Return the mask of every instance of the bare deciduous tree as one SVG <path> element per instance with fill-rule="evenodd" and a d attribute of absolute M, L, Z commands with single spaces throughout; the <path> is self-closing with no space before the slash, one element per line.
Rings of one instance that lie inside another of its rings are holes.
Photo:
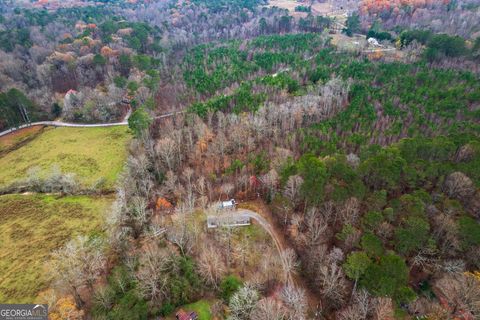
<path fill-rule="evenodd" d="M 162 249 L 155 245 L 149 245 L 145 251 L 140 257 L 138 271 L 134 274 L 138 283 L 138 288 L 142 296 L 157 303 L 161 303 L 167 294 L 167 282 L 168 278 L 164 274 L 169 270 L 169 266 L 171 257 L 170 253 L 163 249 Z"/>
<path fill-rule="evenodd" d="M 305 242 L 308 247 L 313 246 L 319 244 L 326 231 L 328 227 L 327 222 L 323 218 L 323 217 L 318 214 L 318 210 L 316 208 L 312 208 L 308 210 L 308 211 L 305 217 L 305 223 L 307 230 L 305 234 Z"/>
<path fill-rule="evenodd" d="M 123 185 L 129 187 L 125 190 L 129 192 L 129 196 L 136 195 L 145 197 L 149 196 L 153 187 L 153 183 L 151 174 L 149 170 L 151 164 L 149 159 L 145 155 L 141 153 L 134 156 L 130 156 L 127 160 L 127 168 L 123 175 Z"/>
<path fill-rule="evenodd" d="M 235 188 L 235 186 L 231 183 L 225 183 L 221 185 L 221 190 L 222 194 L 225 194 L 227 198 L 231 198 L 230 197 Z"/>
<path fill-rule="evenodd" d="M 360 315 L 365 318 L 371 313 L 372 305 L 372 300 L 370 295 L 367 290 L 363 289 L 359 289 L 361 290 L 356 290 L 353 295 L 353 300 L 354 304 L 358 306 L 359 315 Z"/>
<path fill-rule="evenodd" d="M 279 302 L 272 298 L 264 298 L 259 301 L 256 306 L 251 315 L 251 320 L 284 320 L 286 317 L 286 312 L 283 306 Z"/>
<path fill-rule="evenodd" d="M 329 304 L 335 308 L 340 307 L 344 303 L 346 295 L 346 282 L 345 277 L 341 268 L 336 263 L 330 263 L 332 264 L 321 266 L 320 268 L 318 277 L 317 282 L 323 297 L 329 302 Z"/>
<path fill-rule="evenodd" d="M 378 297 L 380 298 L 375 298 L 374 305 L 373 319 L 376 320 L 393 320 L 394 318 L 394 307 L 391 298 L 385 297 Z"/>
<path fill-rule="evenodd" d="M 258 248 L 259 252 L 262 252 L 262 258 L 260 262 L 259 269 L 259 276 L 256 284 L 260 287 L 266 284 L 270 284 L 274 282 L 281 281 L 287 281 L 283 277 L 284 274 L 283 269 L 283 264 L 281 259 L 278 254 L 278 251 L 273 248 L 269 246 L 262 246 Z"/>
<path fill-rule="evenodd" d="M 165 192 L 167 193 L 171 192 L 172 193 L 176 190 L 178 181 L 178 178 L 173 171 L 169 170 L 171 171 L 167 171 L 163 185 L 164 189 Z"/>
<path fill-rule="evenodd" d="M 366 318 L 362 313 L 361 309 L 360 311 L 360 306 L 356 304 L 351 304 L 353 305 L 350 305 L 344 309 L 337 313 L 337 315 L 336 319 L 341 320 L 365 320 Z"/>
<path fill-rule="evenodd" d="M 335 205 L 333 201 L 325 201 L 320 208 L 319 212 L 320 214 L 324 219 L 327 223 L 335 223 L 337 220 L 337 211 Z"/>
<path fill-rule="evenodd" d="M 279 177 L 277 172 L 273 169 L 266 174 L 261 177 L 260 180 L 264 186 L 267 190 L 269 195 L 272 197 L 274 196 L 278 183 Z"/>
<path fill-rule="evenodd" d="M 167 239 L 178 247 L 183 255 L 186 255 L 191 253 L 195 243 L 194 235 L 192 233 L 184 222 L 179 222 L 167 229 Z"/>
<path fill-rule="evenodd" d="M 439 248 L 443 254 L 450 255 L 454 255 L 461 250 L 461 243 L 458 234 L 458 226 L 454 218 L 450 216 L 443 213 L 439 213 L 433 217 L 433 235 L 436 240 L 438 244 Z"/>
<path fill-rule="evenodd" d="M 82 307 L 84 303 L 80 295 L 80 289 L 84 286 L 88 287 L 91 292 L 93 292 L 93 286 L 100 274 L 104 269 L 106 261 L 102 248 L 102 243 L 97 239 L 89 239 L 86 237 L 82 236 L 76 238 L 65 245 L 64 247 L 53 252 L 51 260 L 48 264 L 49 269 L 56 282 L 60 287 L 68 290 L 73 295 L 78 308 Z"/>
<path fill-rule="evenodd" d="M 176 162 L 177 156 L 178 147 L 174 140 L 167 137 L 158 141 L 155 147 L 156 152 L 162 163 L 167 170 L 171 171 L 175 170 L 177 161 Z"/>
<path fill-rule="evenodd" d="M 451 306 L 455 306 L 456 310 L 463 310 L 473 315 L 477 315 L 480 314 L 480 280 L 479 278 L 471 274 L 456 273 L 458 274 L 447 274 L 435 282 L 435 285 L 443 296 Z"/>
<path fill-rule="evenodd" d="M 148 222 L 151 215 L 151 211 L 147 209 L 147 202 L 145 198 L 141 197 L 133 197 L 130 202 L 131 202 L 130 211 L 132 219 L 132 225 L 135 231 L 135 234 L 139 235 L 141 231 Z"/>
<path fill-rule="evenodd" d="M 447 177 L 444 183 L 443 188 L 444 192 L 450 197 L 460 200 L 465 200 L 470 198 L 475 192 L 475 188 L 474 184 L 470 178 L 461 172 L 454 172 Z"/>
<path fill-rule="evenodd" d="M 247 284 L 241 288 L 231 297 L 229 305 L 230 310 L 230 314 L 227 320 L 250 320 L 254 309 L 259 299 L 259 294 L 253 286 Z"/>
<path fill-rule="evenodd" d="M 202 276 L 206 283 L 217 289 L 221 280 L 225 275 L 227 270 L 223 259 L 220 255 L 217 249 L 210 245 L 206 245 L 201 249 L 200 256 L 198 260 L 199 273 Z"/>
<path fill-rule="evenodd" d="M 208 192 L 209 184 L 206 180 L 204 176 L 200 176 L 197 180 L 195 184 L 195 189 L 198 194 L 198 204 L 201 208 L 205 209 L 207 207 L 208 201 Z"/>
<path fill-rule="evenodd" d="M 334 247 L 330 250 L 330 251 L 327 257 L 327 261 L 330 263 L 334 263 L 339 265 L 344 260 L 345 256 L 343 252 L 340 248 Z"/>
<path fill-rule="evenodd" d="M 466 268 L 466 266 L 465 261 L 464 261 L 460 259 L 452 259 L 454 260 L 449 260 L 443 261 L 443 264 L 442 268 L 445 272 L 450 273 L 460 273 L 465 272 Z"/>
<path fill-rule="evenodd" d="M 355 225 L 357 222 L 360 215 L 360 202 L 357 198 L 353 197 L 348 199 L 347 199 L 343 205 L 340 209 L 340 214 L 342 221 L 344 224 L 349 223 L 347 224 Z"/>
<path fill-rule="evenodd" d="M 297 256 L 294 250 L 290 248 L 286 248 L 281 254 L 283 262 L 283 267 L 285 274 L 291 274 L 296 272 L 296 270 L 299 266 L 299 264 L 297 260 Z"/>
<path fill-rule="evenodd" d="M 303 183 L 303 179 L 301 176 L 297 175 L 292 175 L 294 176 L 290 176 L 288 180 L 284 190 L 284 194 L 294 205 L 297 204 L 300 198 L 300 189 Z"/>
<path fill-rule="evenodd" d="M 302 320 L 306 319 L 307 307 L 308 307 L 307 303 L 307 299 L 304 290 L 296 287 L 292 285 L 287 285 L 282 289 L 281 296 L 282 301 L 284 302 L 288 309 L 287 316 L 288 314 L 288 319 L 294 320 L 295 319 Z"/>

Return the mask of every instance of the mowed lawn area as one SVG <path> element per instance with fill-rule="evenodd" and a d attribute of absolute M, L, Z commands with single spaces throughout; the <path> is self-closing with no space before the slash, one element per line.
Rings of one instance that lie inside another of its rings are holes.
<path fill-rule="evenodd" d="M 106 179 L 104 188 L 112 188 L 117 177 L 121 171 L 126 158 L 126 145 L 131 136 L 126 126 L 95 128 L 47 128 L 38 137 L 17 149 L 10 152 L 0 157 L 0 187 L 7 186 L 13 182 L 25 178 L 29 169 L 33 167 L 39 167 L 41 176 L 46 176 L 56 164 L 64 173 L 75 173 L 78 180 L 83 187 L 89 187 L 102 178 Z"/>
<path fill-rule="evenodd" d="M 79 196 L 59 197 L 37 194 L 35 195 L 8 195 L 0 196 L 0 302 L 5 303 L 32 303 L 39 292 L 47 288 L 50 280 L 48 273 L 45 269 L 50 253 L 63 245 L 76 235 L 86 235 L 103 232 L 105 212 L 109 209 L 115 197 L 95 197 Z"/>

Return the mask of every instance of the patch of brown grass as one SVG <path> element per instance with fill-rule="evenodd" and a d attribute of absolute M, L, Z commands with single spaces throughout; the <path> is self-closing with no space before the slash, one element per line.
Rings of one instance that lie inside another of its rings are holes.
<path fill-rule="evenodd" d="M 43 195 L 8 195 L 0 197 L 0 300 L 4 303 L 32 303 L 39 292 L 48 286 L 50 279 L 48 273 L 44 268 L 51 252 L 68 242 L 73 236 L 95 232 L 102 232 L 105 211 L 110 207 L 114 198 L 106 197 L 89 197 L 83 196 L 59 197 Z"/>

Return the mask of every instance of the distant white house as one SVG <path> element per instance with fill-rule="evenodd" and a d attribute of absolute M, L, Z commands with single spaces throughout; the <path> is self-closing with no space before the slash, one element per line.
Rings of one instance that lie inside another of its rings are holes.
<path fill-rule="evenodd" d="M 227 201 L 222 201 L 220 204 L 219 209 L 226 210 L 234 210 L 236 207 L 236 201 L 233 199 L 231 199 Z"/>
<path fill-rule="evenodd" d="M 369 37 L 367 41 L 370 46 L 380 47 L 384 47 L 378 42 L 378 40 L 372 37 L 370 39 Z"/>
<path fill-rule="evenodd" d="M 69 100 L 76 96 L 78 92 L 76 90 L 72 89 L 68 90 L 65 94 L 64 98 L 65 100 Z"/>
<path fill-rule="evenodd" d="M 72 114 L 73 110 L 77 108 L 80 104 L 81 99 L 82 101 L 82 94 L 73 89 L 69 89 L 65 94 L 63 104 L 63 113 L 66 114 Z"/>

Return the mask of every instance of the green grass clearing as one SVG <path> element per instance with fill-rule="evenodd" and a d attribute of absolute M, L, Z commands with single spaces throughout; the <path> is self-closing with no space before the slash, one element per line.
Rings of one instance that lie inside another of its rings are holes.
<path fill-rule="evenodd" d="M 211 311 L 211 302 L 207 300 L 203 299 L 193 303 L 183 306 L 176 310 L 172 316 L 166 319 L 175 319 L 175 313 L 180 309 L 182 309 L 187 312 L 194 311 L 198 314 L 198 320 L 209 320 L 213 319 Z"/>
<path fill-rule="evenodd" d="M 49 128 L 34 140 L 0 158 L 0 187 L 8 185 L 17 180 L 25 178 L 29 169 L 33 167 L 41 168 L 40 175 L 46 175 L 51 171 L 53 166 L 58 165 L 63 173 L 75 173 L 77 178 L 82 185 L 87 187 L 92 185 L 101 178 L 106 180 L 105 188 L 112 188 L 118 175 L 121 171 L 126 158 L 126 144 L 130 137 L 127 127 L 108 127 L 106 128 Z"/>
<path fill-rule="evenodd" d="M 253 224 L 248 226 L 238 228 L 239 230 L 238 235 L 240 236 L 244 236 L 250 239 L 251 241 L 256 242 L 268 242 L 272 241 L 272 240 L 269 234 L 261 227 L 257 224 Z"/>
<path fill-rule="evenodd" d="M 58 198 L 54 196 L 42 195 L 6 195 L 0 197 L 0 300 L 4 303 L 32 303 L 39 292 L 47 288 L 50 279 L 45 269 L 45 263 L 48 259 L 51 252 L 68 242 L 73 236 L 101 232 L 105 213 L 113 202 L 113 197 L 99 197 L 73 196 Z"/>

